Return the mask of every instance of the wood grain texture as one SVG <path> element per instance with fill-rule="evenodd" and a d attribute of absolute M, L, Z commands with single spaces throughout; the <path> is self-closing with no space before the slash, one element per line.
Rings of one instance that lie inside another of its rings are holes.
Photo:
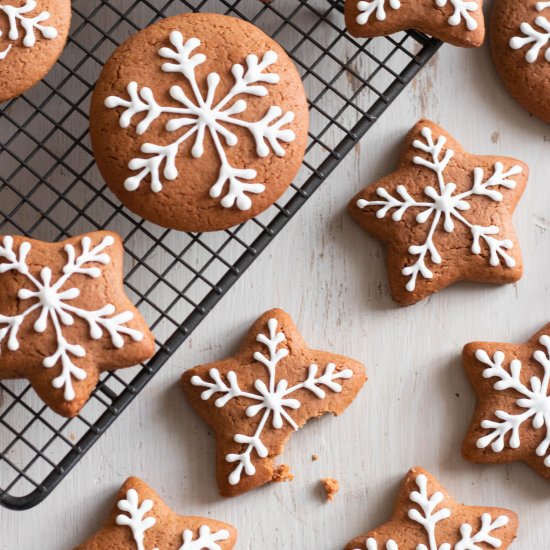
<path fill-rule="evenodd" d="M 446 46 L 394 104 L 262 256 L 255 263 L 138 398 L 46 501 L 31 511 L 18 513 L 0 509 L 0 550 L 27 549 L 56 550 L 72 548 L 92 534 L 103 521 L 119 486 L 130 475 L 140 475 L 177 513 L 205 515 L 230 523 L 239 528 L 238 550 L 270 549 L 339 550 L 353 537 L 388 520 L 401 479 L 413 464 L 421 465 L 435 474 L 459 502 L 511 508 L 518 513 L 521 529 L 513 550 L 541 550 L 549 546 L 550 487 L 525 465 L 481 466 L 463 461 L 459 450 L 473 411 L 474 396 L 460 362 L 462 344 L 472 340 L 522 341 L 550 320 L 550 182 L 547 175 L 550 152 L 550 127 L 530 117 L 508 96 L 492 65 L 487 47 L 470 52 Z M 458 284 L 407 310 L 394 305 L 389 295 L 382 247 L 353 222 L 346 210 L 347 201 L 366 184 L 394 169 L 402 136 L 421 117 L 428 117 L 446 127 L 473 153 L 515 156 L 531 165 L 531 179 L 514 218 L 526 265 L 524 278 L 514 286 L 493 287 L 475 284 Z M 364 362 L 370 379 L 353 405 L 338 419 L 328 417 L 309 423 L 289 444 L 281 461 L 293 464 L 294 482 L 272 485 L 228 501 L 218 498 L 214 472 L 214 440 L 184 400 L 178 381 L 183 369 L 233 354 L 251 322 L 261 313 L 277 305 L 291 314 L 310 346 L 348 355 Z M 341 491 L 332 503 L 326 503 L 319 479 L 330 476 L 340 480 Z"/>

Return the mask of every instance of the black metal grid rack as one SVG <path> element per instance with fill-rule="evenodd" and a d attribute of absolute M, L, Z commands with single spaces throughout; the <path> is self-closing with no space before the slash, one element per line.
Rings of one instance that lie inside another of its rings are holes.
<path fill-rule="evenodd" d="M 23 96 L 0 107 L 0 232 L 22 234 L 45 240 L 57 240 L 86 231 L 111 228 L 124 237 L 127 254 L 126 289 L 154 330 L 159 348 L 155 356 L 137 371 L 131 368 L 105 375 L 81 414 L 70 421 L 58 416 L 43 405 L 25 381 L 0 382 L 0 504 L 11 509 L 29 509 L 45 498 L 132 400 L 364 134 L 436 51 L 440 43 L 413 31 L 384 38 L 357 40 L 345 33 L 340 0 L 275 0 L 271 3 L 246 0 L 73 0 L 73 22 L 70 40 L 58 64 L 43 81 Z M 257 218 L 230 230 L 208 234 L 186 234 L 165 230 L 137 218 L 123 208 L 107 189 L 95 167 L 89 143 L 87 115 L 91 91 L 105 60 L 124 39 L 161 17 L 192 10 L 225 13 L 252 21 L 281 43 L 292 56 L 304 80 L 310 102 L 311 120 L 310 139 L 304 165 L 296 181 L 279 202 Z"/>

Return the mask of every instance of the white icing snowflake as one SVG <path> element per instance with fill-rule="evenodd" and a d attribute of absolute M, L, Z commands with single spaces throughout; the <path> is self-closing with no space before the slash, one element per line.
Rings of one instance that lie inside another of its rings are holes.
<path fill-rule="evenodd" d="M 116 517 L 116 524 L 120 526 L 126 526 L 131 529 L 134 541 L 136 545 L 136 550 L 145 550 L 144 541 L 145 532 L 156 524 L 156 518 L 152 516 L 145 516 L 153 509 L 154 505 L 153 501 L 147 498 L 139 505 L 139 495 L 135 489 L 129 489 L 126 495 L 126 499 L 121 499 L 116 506 L 124 513 L 120 514 Z M 229 539 L 229 532 L 224 529 L 214 532 L 206 525 L 202 525 L 199 529 L 198 537 L 194 539 L 194 535 L 191 530 L 187 529 L 182 532 L 182 539 L 183 543 L 178 550 L 221 550 L 218 542 Z M 160 550 L 156 548 L 153 550 Z"/>
<path fill-rule="evenodd" d="M 246 475 L 253 476 L 256 470 L 251 457 L 253 450 L 261 458 L 267 457 L 269 453 L 261 438 L 262 434 L 271 416 L 271 426 L 275 429 L 281 429 L 286 422 L 296 430 L 299 428 L 286 409 L 296 410 L 301 407 L 301 402 L 290 395 L 301 389 L 306 389 L 320 399 L 325 399 L 326 393 L 321 385 L 337 393 L 342 392 L 342 387 L 336 380 L 350 379 L 354 374 L 349 368 L 338 372 L 334 363 L 328 363 L 322 376 L 317 377 L 319 369 L 315 364 L 310 365 L 306 380 L 290 387 L 286 379 L 277 377 L 277 367 L 279 362 L 289 355 L 288 349 L 280 346 L 287 340 L 284 332 L 277 332 L 278 321 L 273 318 L 268 321 L 269 335 L 259 334 L 255 339 L 267 348 L 268 356 L 258 351 L 253 354 L 254 360 L 264 365 L 268 372 L 267 384 L 261 379 L 256 380 L 254 386 L 256 393 L 244 391 L 239 386 L 237 374 L 233 371 L 227 373 L 228 386 L 222 379 L 218 370 L 214 368 L 209 371 L 211 381 L 206 381 L 195 375 L 190 379 L 193 385 L 206 388 L 201 394 L 202 400 L 209 400 L 215 393 L 223 394 L 215 400 L 216 407 L 222 408 L 234 398 L 243 397 L 256 402 L 246 409 L 246 415 L 251 418 L 262 414 L 255 432 L 251 435 L 236 434 L 233 441 L 246 447 L 241 454 L 227 454 L 226 462 L 238 464 L 228 478 L 231 485 L 240 483 L 243 469 Z"/>
<path fill-rule="evenodd" d="M 548 47 L 550 40 L 550 21 L 545 16 L 540 15 L 535 18 L 535 23 L 541 30 L 535 29 L 532 25 L 527 22 L 520 23 L 520 31 L 526 36 L 514 36 L 510 41 L 510 47 L 516 51 L 528 45 L 532 44 L 525 54 L 525 58 L 528 63 L 533 63 L 537 60 L 543 49 L 545 49 L 544 57 L 546 61 L 550 62 L 550 47 Z M 536 9 L 539 13 L 550 7 L 550 1 L 542 1 L 536 3 Z"/>
<path fill-rule="evenodd" d="M 480 550 L 486 546 L 481 547 L 482 542 L 495 548 L 500 548 L 503 542 L 497 537 L 492 532 L 509 524 L 509 518 L 505 515 L 498 516 L 494 521 L 489 513 L 483 513 L 480 518 L 481 526 L 476 534 L 473 527 L 467 523 L 462 524 L 459 531 L 461 539 L 455 544 L 438 541 L 436 534 L 437 524 L 450 518 L 452 512 L 447 508 L 436 509 L 444 501 L 444 496 L 439 490 L 430 496 L 428 490 L 428 478 L 422 474 L 416 477 L 415 482 L 419 490 L 410 492 L 409 498 L 418 508 L 411 508 L 408 512 L 409 519 L 421 525 L 425 532 L 428 540 L 428 544 L 421 543 L 416 546 L 416 550 Z M 392 539 L 388 540 L 385 545 L 379 547 L 375 538 L 367 538 L 366 543 L 366 550 L 399 550 L 398 544 Z M 409 540 L 406 548 L 412 547 Z"/>
<path fill-rule="evenodd" d="M 498 378 L 493 387 L 498 391 L 514 390 L 518 395 L 515 405 L 524 411 L 518 414 L 514 414 L 501 410 L 495 410 L 494 415 L 501 421 L 485 420 L 481 421 L 481 427 L 491 431 L 485 436 L 480 438 L 477 442 L 477 448 L 484 449 L 490 445 L 492 450 L 497 453 L 502 452 L 508 439 L 509 448 L 517 449 L 521 446 L 520 429 L 524 423 L 530 421 L 534 430 L 546 430 L 545 437 L 536 449 L 536 454 L 540 457 L 545 457 L 544 465 L 550 469 L 550 336 L 544 334 L 538 341 L 547 351 L 536 350 L 533 355 L 533 359 L 539 363 L 542 368 L 542 375 L 530 377 L 529 386 L 521 381 L 522 366 L 521 361 L 515 358 L 510 362 L 509 371 L 503 367 L 505 356 L 504 352 L 498 351 L 490 358 L 486 351 L 480 349 L 475 352 L 476 359 L 487 366 L 483 372 L 484 378 Z"/>
<path fill-rule="evenodd" d="M 65 401 L 72 401 L 75 397 L 73 379 L 81 381 L 87 377 L 87 373 L 81 368 L 74 364 L 72 358 L 82 358 L 87 354 L 83 345 L 68 342 L 63 335 L 63 327 L 73 325 L 75 316 L 86 322 L 89 328 L 89 336 L 96 341 L 107 331 L 115 348 L 123 348 L 125 334 L 135 341 L 142 341 L 143 333 L 125 326 L 133 317 L 132 311 L 125 311 L 115 315 L 115 306 L 108 304 L 97 310 L 88 310 L 72 305 L 71 301 L 79 297 L 81 291 L 75 287 L 64 288 L 70 282 L 73 275 L 78 274 L 94 279 L 100 277 L 102 272 L 101 268 L 91 264 L 107 265 L 110 261 L 110 255 L 104 251 L 115 243 L 112 236 L 105 236 L 101 242 L 93 248 L 91 239 L 86 236 L 81 239 L 82 252 L 78 257 L 72 244 L 66 244 L 64 248 L 67 257 L 67 261 L 58 279 L 54 282 L 51 268 L 46 266 L 42 268 L 38 277 L 31 273 L 27 264 L 27 257 L 32 248 L 30 242 L 22 242 L 16 252 L 13 247 L 14 241 L 11 236 L 5 236 L 0 247 L 0 275 L 9 271 L 15 271 L 24 276 L 34 289 L 20 288 L 14 298 L 23 303 L 31 303 L 22 313 L 10 316 L 0 314 L 0 345 L 7 337 L 7 350 L 15 353 L 19 348 L 18 332 L 30 314 L 38 312 L 38 317 L 34 323 L 33 328 L 36 333 L 45 333 L 50 321 L 55 333 L 56 349 L 53 354 L 43 359 L 43 366 L 50 369 L 61 362 L 61 372 L 52 382 L 52 386 L 57 389 L 63 388 Z"/>
<path fill-rule="evenodd" d="M 423 191 L 428 200 L 417 200 L 410 195 L 405 186 L 399 185 L 396 189 L 397 198 L 380 186 L 377 190 L 377 194 L 382 200 L 370 201 L 359 199 L 356 204 L 361 209 L 374 206 L 380 207 L 376 213 L 377 218 L 382 219 L 393 209 L 392 219 L 396 222 L 400 221 L 409 208 L 417 208 L 421 210 L 416 216 L 416 223 L 421 224 L 431 221 L 424 243 L 410 246 L 408 252 L 413 256 L 419 256 L 413 265 L 403 268 L 402 274 L 409 278 L 406 287 L 411 293 L 415 288 L 418 275 L 426 279 L 433 279 L 433 274 L 425 262 L 428 256 L 435 265 L 442 264 L 442 258 L 434 241 L 434 237 L 441 221 L 445 232 L 451 233 L 455 230 L 455 220 L 470 229 L 472 240 L 471 253 L 478 255 L 482 252 L 481 245 L 483 241 L 490 252 L 489 262 L 492 267 L 498 266 L 502 260 L 507 267 L 515 267 L 515 260 L 506 252 L 513 248 L 513 242 L 508 239 L 501 240 L 493 236 L 500 233 L 499 226 L 479 226 L 468 221 L 466 213 L 471 207 L 469 201 L 477 197 L 484 197 L 496 202 L 503 201 L 503 195 L 497 188 L 515 189 L 516 182 L 510 178 L 521 173 L 523 169 L 517 165 L 505 171 L 503 163 L 495 162 L 493 174 L 485 181 L 484 169 L 477 167 L 473 170 L 471 190 L 455 194 L 456 184 L 445 180 L 445 170 L 454 155 L 454 150 L 445 147 L 447 140 L 444 136 L 439 136 L 435 142 L 431 130 L 427 126 L 420 132 L 425 141 L 415 140 L 412 144 L 414 148 L 427 154 L 429 159 L 416 155 L 412 162 L 434 172 L 437 179 L 437 188 L 428 185 Z"/>
<path fill-rule="evenodd" d="M 455 10 L 448 20 L 449 25 L 454 26 L 458 26 L 463 19 L 467 29 L 471 31 L 476 29 L 478 25 L 477 21 L 472 17 L 471 12 L 477 11 L 479 7 L 477 1 L 467 0 L 435 0 L 436 7 L 445 7 L 449 2 Z M 385 20 L 387 16 L 385 6 L 386 0 L 359 0 L 357 3 L 357 8 L 360 13 L 357 17 L 356 20 L 359 25 L 366 25 L 373 14 L 375 14 L 376 19 L 380 21 Z M 400 0 L 387 0 L 391 9 L 398 10 L 402 7 Z"/>
<path fill-rule="evenodd" d="M 361 0 L 357 2 L 357 10 L 360 12 L 356 19 L 358 24 L 363 25 L 367 24 L 372 14 L 374 13 L 377 20 L 382 21 L 387 18 L 385 3 L 386 5 L 386 0 L 373 0 L 369 1 L 365 0 Z M 390 7 L 395 10 L 400 9 L 401 5 L 400 0 L 388 0 Z"/>
<path fill-rule="evenodd" d="M 50 18 L 50 13 L 47 11 L 43 11 L 33 17 L 25 16 L 37 7 L 37 0 L 27 0 L 23 6 L 18 7 L 10 5 L 0 4 L 0 13 L 4 13 L 8 20 L 9 29 L 8 34 L 8 40 L 15 41 L 19 39 L 19 24 L 24 32 L 23 42 L 23 46 L 30 48 L 34 46 L 36 42 L 36 38 L 35 31 L 37 31 L 46 39 L 53 39 L 57 37 L 58 33 L 56 29 L 50 26 L 46 26 L 41 24 Z M 6 49 L 0 51 L 0 61 L 5 59 L 8 55 L 12 47 L 11 43 Z M 2 31 L 0 31 L 0 37 L 2 37 Z"/>
<path fill-rule="evenodd" d="M 249 210 L 252 204 L 249 194 L 261 194 L 265 189 L 265 185 L 254 181 L 257 176 L 256 169 L 233 166 L 228 160 L 223 142 L 229 147 L 237 146 L 238 138 L 227 126 L 236 126 L 248 130 L 255 141 L 257 155 L 263 158 L 269 156 L 271 149 L 279 158 L 286 154 L 281 142 L 290 144 L 295 138 L 295 132 L 283 127 L 294 120 L 294 112 L 283 113 L 280 107 L 271 105 L 262 119 L 255 121 L 249 121 L 236 117 L 247 110 L 247 102 L 241 96 L 266 96 L 270 93 L 263 84 L 277 84 L 281 78 L 275 73 L 265 71 L 279 59 L 275 51 L 267 51 L 260 61 L 256 55 L 251 54 L 246 57 L 246 68 L 239 64 L 233 65 L 231 69 L 234 84 L 225 96 L 220 99 L 215 96 L 221 79 L 219 73 L 211 72 L 206 79 L 206 92 L 204 97 L 195 74 L 196 68 L 207 60 L 203 53 L 191 54 L 202 44 L 198 38 L 191 38 L 186 41 L 178 30 L 170 33 L 170 42 L 175 49 L 164 47 L 159 50 L 159 56 L 174 61 L 161 65 L 164 72 L 181 74 L 190 85 L 193 97 L 188 97 L 180 86 L 175 85 L 170 88 L 170 95 L 181 107 L 159 105 L 155 99 L 152 90 L 147 87 L 139 88 L 138 82 L 131 82 L 126 89 L 131 99 L 127 100 L 112 96 L 106 98 L 105 105 L 109 108 L 125 107 L 120 119 L 120 127 L 127 128 L 136 114 L 146 115 L 135 128 L 138 135 L 144 134 L 158 117 L 164 114 L 174 115 L 165 125 L 166 132 L 173 133 L 186 129 L 173 142 L 165 146 L 148 143 L 141 145 L 141 152 L 152 156 L 130 160 L 129 169 L 139 173 L 126 179 L 124 185 L 127 191 L 135 191 L 146 177 L 150 177 L 150 187 L 153 192 L 160 192 L 163 187 L 162 178 L 171 181 L 179 176 L 176 160 L 180 146 L 189 139 L 195 139 L 190 155 L 199 159 L 204 153 L 205 133 L 209 132 L 220 163 L 218 178 L 209 191 L 211 198 L 218 198 L 224 195 L 220 202 L 223 207 L 229 208 L 235 205 L 241 210 Z"/>

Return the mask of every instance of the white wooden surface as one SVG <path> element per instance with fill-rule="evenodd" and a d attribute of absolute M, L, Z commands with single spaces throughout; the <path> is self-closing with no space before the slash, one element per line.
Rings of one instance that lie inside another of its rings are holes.
<path fill-rule="evenodd" d="M 230 522 L 239 528 L 238 550 L 278 549 L 329 550 L 341 549 L 347 540 L 387 520 L 401 479 L 411 465 L 420 464 L 439 476 L 456 498 L 467 503 L 510 507 L 520 515 L 520 533 L 513 550 L 546 550 L 550 543 L 550 486 L 524 465 L 478 466 L 463 461 L 459 449 L 473 410 L 473 395 L 460 364 L 460 350 L 471 339 L 522 341 L 550 320 L 550 182 L 548 178 L 550 127 L 530 118 L 508 96 L 498 80 L 486 48 L 473 52 L 445 46 L 431 63 L 260 258 L 138 398 L 44 504 L 20 514 L 0 509 L 0 550 L 70 549 L 97 529 L 113 502 L 115 491 L 128 475 L 139 475 L 149 482 L 173 508 L 181 513 L 207 515 Z M 471 151 L 490 154 L 511 154 L 528 162 L 533 170 L 530 183 L 515 218 L 526 266 L 524 279 L 516 285 L 501 287 L 460 284 L 412 308 L 400 309 L 389 299 L 382 248 L 353 223 L 344 208 L 357 189 L 392 170 L 401 138 L 419 117 L 430 117 L 458 136 Z M 232 354 L 250 323 L 263 311 L 277 305 L 292 314 L 310 344 L 363 360 L 370 379 L 355 403 L 340 419 L 314 421 L 292 439 L 281 460 L 291 465 L 296 478 L 292 483 L 272 485 L 232 500 L 220 499 L 214 480 L 214 440 L 186 404 L 176 383 L 183 369 Z M 325 504 L 318 480 L 326 475 L 340 479 L 341 491 L 334 503 Z M 310 458 L 314 452 L 321 458 L 314 463 Z"/>

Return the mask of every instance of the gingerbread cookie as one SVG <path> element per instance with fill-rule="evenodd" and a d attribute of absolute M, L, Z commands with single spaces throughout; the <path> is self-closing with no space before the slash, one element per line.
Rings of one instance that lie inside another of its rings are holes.
<path fill-rule="evenodd" d="M 352 215 L 359 224 L 388 246 L 388 269 L 391 292 L 395 301 L 401 305 L 413 304 L 460 280 L 505 284 L 515 282 L 521 278 L 523 269 L 521 256 L 512 222 L 512 214 L 524 190 L 528 175 L 528 167 L 522 162 L 511 158 L 492 156 L 478 156 L 467 153 L 453 137 L 433 122 L 421 119 L 407 136 L 401 153 L 398 170 L 362 190 L 350 203 L 349 207 Z"/>
<path fill-rule="evenodd" d="M 462 505 L 455 501 L 444 488 L 430 473 L 416 466 L 408 472 L 397 499 L 393 515 L 390 521 L 370 532 L 354 539 L 347 544 L 346 550 L 479 550 L 498 548 L 506 550 L 516 537 L 518 524 L 516 514 L 506 509 Z"/>
<path fill-rule="evenodd" d="M 127 207 L 144 218 L 162 226 L 188 231 L 207 231 L 228 228 L 255 216 L 274 203 L 289 186 L 301 165 L 307 140 L 308 118 L 307 100 L 299 74 L 284 50 L 255 26 L 231 17 L 212 14 L 185 14 L 160 21 L 131 38 L 118 48 L 105 66 L 94 93 L 91 110 L 91 135 L 94 152 L 100 171 L 112 190 Z"/>
<path fill-rule="evenodd" d="M 274 466 L 276 457 L 281 454 L 285 443 L 294 431 L 300 429 L 308 420 L 330 412 L 338 416 L 350 405 L 366 380 L 364 367 L 356 361 L 330 353 L 308 349 L 289 316 L 281 310 L 274 309 L 265 313 L 254 324 L 247 335 L 239 352 L 229 359 L 193 368 L 183 374 L 182 383 L 185 394 L 195 410 L 214 429 L 217 445 L 217 478 L 221 496 L 235 496 L 272 481 L 280 480 L 280 468 Z M 288 478 L 288 467 L 283 466 L 284 478 Z"/>
<path fill-rule="evenodd" d="M 235 546 L 237 531 L 230 525 L 208 518 L 179 516 L 170 509 L 151 488 L 138 478 L 129 478 L 121 488 L 116 499 L 116 503 L 102 529 L 74 550 L 224 550 L 230 550 Z"/>
<path fill-rule="evenodd" d="M 47 243 L 17 236 L 6 236 L 0 239 L 0 286 L 2 293 L 0 300 L 0 379 L 26 378 L 44 402 L 59 414 L 69 417 L 75 416 L 88 400 L 98 381 L 101 372 L 132 366 L 149 358 L 155 352 L 154 340 L 144 320 L 125 295 L 122 282 L 123 272 L 123 247 L 120 237 L 113 233 L 101 231 L 80 236 L 58 243 Z"/>
<path fill-rule="evenodd" d="M 416 29 L 448 43 L 462 47 L 478 47 L 483 43 L 485 35 L 485 28 L 482 7 L 482 0 L 345 0 L 345 14 L 347 30 L 355 37 L 364 37 L 386 36 L 396 32 L 411 29 Z"/>
<path fill-rule="evenodd" d="M 464 365 L 477 396 L 477 405 L 474 417 L 463 445 L 463 454 L 466 459 L 480 463 L 502 463 L 523 460 L 545 479 L 550 480 L 550 323 L 525 343 L 517 345 L 502 343 L 473 342 L 466 345 L 463 352 Z"/>
<path fill-rule="evenodd" d="M 67 40 L 71 19 L 71 0 L 0 0 L 0 103 L 18 96 L 43 78 L 53 66 L 61 54 Z"/>
<path fill-rule="evenodd" d="M 516 100 L 532 114 L 550 124 L 550 105 L 548 99 L 550 95 L 550 1 L 524 0 L 497 0 L 493 8 L 491 22 L 491 44 L 494 61 L 498 72 L 507 89 Z"/>

